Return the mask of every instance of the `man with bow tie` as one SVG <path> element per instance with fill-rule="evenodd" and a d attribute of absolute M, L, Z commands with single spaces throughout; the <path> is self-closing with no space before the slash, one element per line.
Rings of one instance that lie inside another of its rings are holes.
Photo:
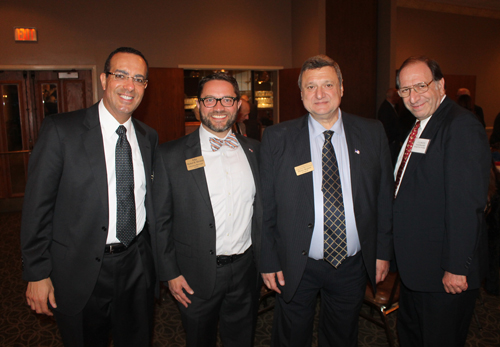
<path fill-rule="evenodd" d="M 153 194 L 158 231 L 159 279 L 168 282 L 171 293 L 178 302 L 186 335 L 187 346 L 215 346 L 218 321 L 221 340 L 225 347 L 252 345 L 258 304 L 258 282 L 257 262 L 259 258 L 262 206 L 260 200 L 260 183 L 258 173 L 259 142 L 231 132 L 241 103 L 239 89 L 235 79 L 223 73 L 216 73 L 202 78 L 199 84 L 197 105 L 200 111 L 201 125 L 198 130 L 177 140 L 160 145 L 156 158 Z"/>

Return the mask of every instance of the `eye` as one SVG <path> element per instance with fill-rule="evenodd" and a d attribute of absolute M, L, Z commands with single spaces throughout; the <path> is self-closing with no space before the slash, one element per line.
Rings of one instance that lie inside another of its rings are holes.
<path fill-rule="evenodd" d="M 225 103 L 230 103 L 234 100 L 231 98 L 226 97 L 225 99 L 224 97 L 222 101 Z"/>
<path fill-rule="evenodd" d="M 211 97 L 208 97 L 204 99 L 206 101 L 204 102 L 211 103 L 215 102 L 215 98 Z"/>
<path fill-rule="evenodd" d="M 117 73 L 114 75 L 117 80 L 123 80 L 127 77 L 123 74 Z"/>
<path fill-rule="evenodd" d="M 313 90 L 315 87 L 311 85 L 309 85 L 305 88 L 308 90 Z"/>
<path fill-rule="evenodd" d="M 134 77 L 134 82 L 140 83 L 143 84 L 144 82 L 144 78 L 142 77 Z"/>
<path fill-rule="evenodd" d="M 424 83 L 418 83 L 420 84 L 416 84 L 415 87 L 420 90 L 424 89 L 428 86 Z"/>
<path fill-rule="evenodd" d="M 328 85 L 327 83 L 325 87 L 329 89 L 333 88 L 334 85 L 330 83 Z"/>
<path fill-rule="evenodd" d="M 400 89 L 400 92 L 403 94 L 407 94 L 409 92 L 409 88 L 402 88 L 404 89 Z"/>

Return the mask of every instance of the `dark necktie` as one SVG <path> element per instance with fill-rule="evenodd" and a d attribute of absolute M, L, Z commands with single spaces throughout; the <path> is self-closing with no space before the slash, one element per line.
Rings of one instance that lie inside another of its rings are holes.
<path fill-rule="evenodd" d="M 136 236 L 136 216 L 134 192 L 134 174 L 133 169 L 131 148 L 126 136 L 126 128 L 121 124 L 116 131 L 119 136 L 116 146 L 115 155 L 116 181 L 117 215 L 117 220 L 116 225 L 117 231 L 117 238 L 127 247 Z"/>
<path fill-rule="evenodd" d="M 396 178 L 394 194 L 394 198 L 396 197 L 396 193 L 399 185 L 401 181 L 403 171 L 405 167 L 407 161 L 410 154 L 420 125 L 420 121 L 417 121 L 412 130 L 409 136 L 403 157 L 400 166 L 399 166 Z"/>
<path fill-rule="evenodd" d="M 233 132 L 230 135 L 226 137 L 227 138 L 223 140 L 215 137 L 210 137 L 209 139 L 211 146 L 212 151 L 214 152 L 218 150 L 223 146 L 221 145 L 226 145 L 231 148 L 234 149 L 238 146 L 238 142 L 236 137 Z"/>
<path fill-rule="evenodd" d="M 325 140 L 322 151 L 322 189 L 324 197 L 324 259 L 337 268 L 347 256 L 347 246 L 346 233 L 345 216 L 341 183 L 339 173 L 338 165 L 331 139 L 334 131 L 324 131 Z"/>

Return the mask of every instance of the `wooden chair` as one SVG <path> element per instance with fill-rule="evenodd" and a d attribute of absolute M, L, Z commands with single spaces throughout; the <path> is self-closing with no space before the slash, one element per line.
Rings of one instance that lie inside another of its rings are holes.
<path fill-rule="evenodd" d="M 384 328 L 386 333 L 388 342 L 391 347 L 395 347 L 395 340 L 389 326 L 387 315 L 399 308 L 399 288 L 400 280 L 399 273 L 395 272 L 390 272 L 387 276 L 385 280 L 377 285 L 377 291 L 375 295 L 373 294 L 373 290 L 370 283 L 368 283 L 365 294 L 364 303 L 370 307 L 371 315 L 369 315 L 363 312 L 360 312 L 360 316 L 381 327 Z M 373 310 L 377 311 L 380 317 L 380 320 L 373 317 Z"/>

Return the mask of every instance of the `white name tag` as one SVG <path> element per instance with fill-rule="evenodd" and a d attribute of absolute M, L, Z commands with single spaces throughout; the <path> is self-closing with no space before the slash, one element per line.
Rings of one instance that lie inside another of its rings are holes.
<path fill-rule="evenodd" d="M 418 153 L 425 154 L 429 144 L 430 140 L 428 139 L 418 138 L 420 139 L 416 139 L 413 145 L 412 150 L 413 153 Z"/>

